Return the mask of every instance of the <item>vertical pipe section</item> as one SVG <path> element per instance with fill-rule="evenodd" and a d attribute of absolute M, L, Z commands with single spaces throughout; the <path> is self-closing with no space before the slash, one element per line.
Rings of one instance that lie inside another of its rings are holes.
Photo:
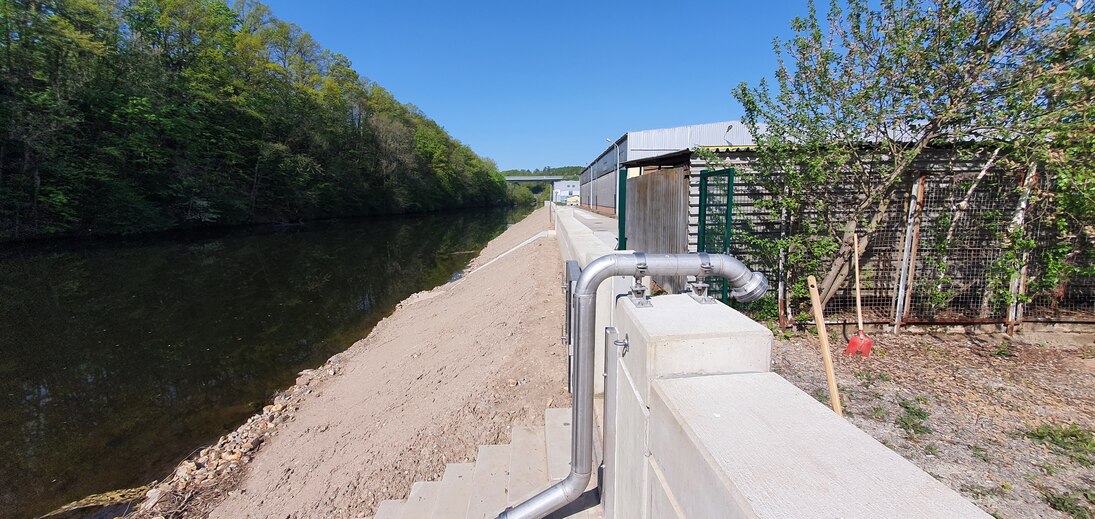
<path fill-rule="evenodd" d="M 515 507 L 508 508 L 499 515 L 498 519 L 540 519 L 576 500 L 584 493 L 591 479 L 593 466 L 594 394 L 594 362 L 596 291 L 602 282 L 614 276 L 629 276 L 640 277 L 650 275 L 683 276 L 723 276 L 733 288 L 731 296 L 742 302 L 751 302 L 763 297 L 769 285 L 763 274 L 751 270 L 732 256 L 719 254 L 668 254 L 648 255 L 643 253 L 623 254 L 616 253 L 600 257 L 587 265 L 577 282 L 574 295 L 577 301 L 577 333 L 575 347 L 575 368 L 578 373 L 572 416 L 572 445 L 571 470 L 566 478 Z"/>
<path fill-rule="evenodd" d="M 609 519 L 615 518 L 614 505 L 616 466 L 615 457 L 616 435 L 615 431 L 619 366 L 619 361 L 626 339 L 621 339 L 618 330 L 614 327 L 607 327 L 605 333 L 604 366 L 605 372 L 603 428 L 603 458 L 601 477 L 599 482 L 601 489 L 601 501 L 604 507 L 604 518 Z"/>

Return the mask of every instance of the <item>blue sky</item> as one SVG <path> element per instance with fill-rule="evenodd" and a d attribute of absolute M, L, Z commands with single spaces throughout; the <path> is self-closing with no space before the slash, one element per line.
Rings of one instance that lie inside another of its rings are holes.
<path fill-rule="evenodd" d="M 604 138 L 616 138 L 626 131 L 737 119 L 742 109 L 729 92 L 740 81 L 752 83 L 774 71 L 773 36 L 787 37 L 791 18 L 806 14 L 806 0 L 753 2 L 573 2 L 569 1 L 447 2 L 316 0 L 267 0 L 277 17 L 300 25 L 325 47 L 349 56 L 358 72 L 389 89 L 401 101 L 414 104 L 481 155 L 493 158 L 502 169 L 588 164 L 607 144 Z"/>

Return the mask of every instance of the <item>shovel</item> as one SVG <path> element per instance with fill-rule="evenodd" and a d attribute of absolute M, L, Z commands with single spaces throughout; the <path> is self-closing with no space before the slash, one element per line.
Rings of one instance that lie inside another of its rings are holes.
<path fill-rule="evenodd" d="M 858 329 L 856 335 L 851 338 L 845 351 L 845 355 L 853 355 L 866 357 L 870 355 L 873 344 L 873 340 L 866 335 L 863 323 L 861 297 L 859 255 L 859 251 L 858 238 L 857 234 L 853 234 L 854 254 L 855 283 L 856 297 L 856 307 L 858 323 Z"/>

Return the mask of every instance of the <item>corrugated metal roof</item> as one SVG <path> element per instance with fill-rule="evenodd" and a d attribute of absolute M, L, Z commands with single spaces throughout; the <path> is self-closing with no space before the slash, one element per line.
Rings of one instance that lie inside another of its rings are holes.
<path fill-rule="evenodd" d="M 729 146 L 752 145 L 754 141 L 744 124 L 739 121 L 728 121 L 716 123 L 694 125 L 672 128 L 647 130 L 627 133 L 627 160 L 646 158 L 700 146 Z"/>

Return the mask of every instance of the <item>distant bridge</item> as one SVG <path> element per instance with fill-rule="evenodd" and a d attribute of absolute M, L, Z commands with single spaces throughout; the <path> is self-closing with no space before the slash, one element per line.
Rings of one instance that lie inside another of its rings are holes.
<path fill-rule="evenodd" d="M 564 177 L 560 175 L 554 175 L 552 176 L 508 176 L 504 177 L 506 182 L 513 182 L 517 183 L 524 182 L 551 182 L 564 180 Z"/>

